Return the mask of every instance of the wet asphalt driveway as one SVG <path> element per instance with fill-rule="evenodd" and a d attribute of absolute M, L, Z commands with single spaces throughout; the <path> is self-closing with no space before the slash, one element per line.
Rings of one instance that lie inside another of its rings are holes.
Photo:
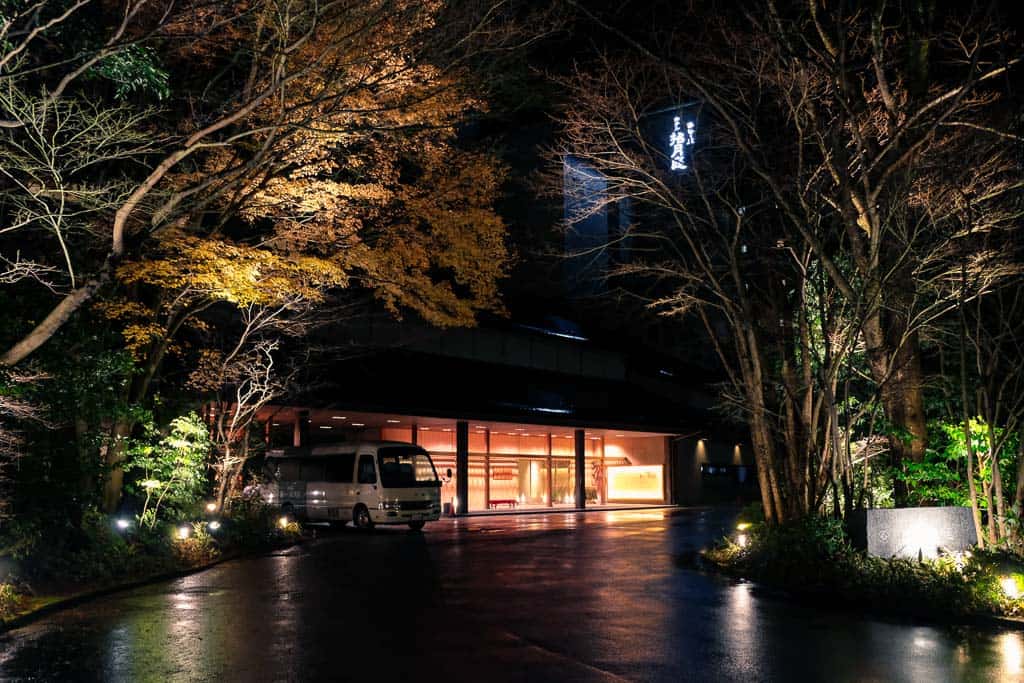
<path fill-rule="evenodd" d="M 1024 640 L 1018 632 L 920 626 L 816 609 L 762 593 L 754 586 L 682 569 L 678 560 L 731 527 L 730 511 L 647 510 L 475 518 L 429 525 L 422 535 L 395 528 L 366 533 L 332 532 L 311 543 L 269 556 L 227 562 L 205 572 L 92 601 L 0 636 L 0 680 L 94 681 L 317 681 L 321 680 L 410 681 L 869 681 L 1024 680 Z"/>

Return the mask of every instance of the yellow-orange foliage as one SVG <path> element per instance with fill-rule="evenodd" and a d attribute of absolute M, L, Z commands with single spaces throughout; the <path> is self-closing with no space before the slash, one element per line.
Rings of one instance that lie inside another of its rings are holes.
<path fill-rule="evenodd" d="M 162 254 L 173 240 L 182 244 L 173 253 L 121 271 L 122 280 L 205 293 L 214 298 L 245 305 L 304 288 L 303 299 L 316 300 L 315 289 L 356 284 L 374 293 L 394 314 L 409 308 L 436 325 L 471 324 L 479 310 L 500 310 L 498 283 L 508 266 L 504 224 L 491 208 L 501 184 L 502 170 L 491 155 L 464 151 L 455 144 L 455 127 L 482 104 L 470 91 L 465 72 L 436 65 L 418 56 L 422 33 L 434 26 L 442 3 L 374 1 L 329 5 L 311 21 L 314 4 L 303 1 L 223 3 L 219 9 L 202 6 L 196 22 L 214 22 L 244 8 L 253 21 L 250 33 L 234 30 L 222 34 L 207 56 L 243 49 L 256 53 L 273 43 L 294 48 L 273 57 L 274 69 L 256 70 L 246 88 L 255 92 L 287 74 L 287 85 L 249 114 L 244 145 L 214 147 L 196 167 L 177 176 L 180 187 L 221 175 L 235 184 L 227 192 L 220 186 L 220 209 L 248 226 L 247 246 L 205 236 L 195 228 L 160 239 Z M 257 159 L 263 161 L 240 180 L 231 171 Z"/>

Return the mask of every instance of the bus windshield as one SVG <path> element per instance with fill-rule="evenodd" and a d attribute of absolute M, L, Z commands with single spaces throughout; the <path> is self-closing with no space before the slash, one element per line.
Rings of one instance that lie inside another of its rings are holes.
<path fill-rule="evenodd" d="M 378 462 L 381 486 L 385 488 L 399 488 L 441 486 L 429 455 L 418 449 L 403 447 L 385 447 L 378 450 Z"/>

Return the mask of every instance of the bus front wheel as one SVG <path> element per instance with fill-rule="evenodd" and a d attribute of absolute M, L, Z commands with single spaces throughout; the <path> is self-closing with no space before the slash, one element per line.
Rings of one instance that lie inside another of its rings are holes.
<path fill-rule="evenodd" d="M 365 505 L 357 505 L 354 510 L 353 517 L 353 521 L 356 528 L 367 530 L 372 529 L 374 525 L 369 512 Z"/>

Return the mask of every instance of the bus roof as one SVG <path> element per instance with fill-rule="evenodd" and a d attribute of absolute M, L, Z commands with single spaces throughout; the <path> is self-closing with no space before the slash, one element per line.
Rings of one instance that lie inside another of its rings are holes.
<path fill-rule="evenodd" d="M 315 456 L 357 452 L 361 448 L 367 447 L 371 448 L 394 447 L 410 447 L 425 451 L 422 447 L 412 443 L 396 441 L 362 441 L 358 442 L 341 442 L 333 444 L 323 444 L 311 447 L 290 447 L 267 450 L 267 457 L 281 458 Z"/>

